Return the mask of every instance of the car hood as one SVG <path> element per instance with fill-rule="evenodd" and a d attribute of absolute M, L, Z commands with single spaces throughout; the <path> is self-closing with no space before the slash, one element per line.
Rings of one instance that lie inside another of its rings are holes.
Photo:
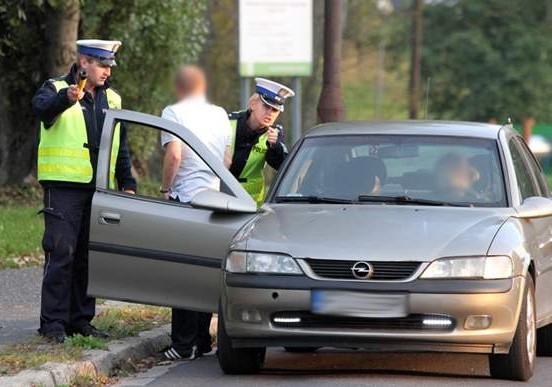
<path fill-rule="evenodd" d="M 310 257 L 325 259 L 349 259 L 360 260 L 364 259 L 388 261 L 397 260 L 431 261 L 436 258 L 448 256 L 465 256 L 486 254 L 493 239 L 500 227 L 512 212 L 507 208 L 500 209 L 385 205 L 328 205 L 306 204 L 275 204 L 263 206 L 264 210 L 247 228 L 242 235 L 248 251 L 262 251 L 283 253 L 300 258 Z"/>

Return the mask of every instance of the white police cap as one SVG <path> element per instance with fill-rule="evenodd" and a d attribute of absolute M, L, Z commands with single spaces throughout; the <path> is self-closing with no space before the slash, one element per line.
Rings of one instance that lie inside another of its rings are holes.
<path fill-rule="evenodd" d="M 261 78 L 255 78 L 256 84 L 256 91 L 260 96 L 261 100 L 266 104 L 280 111 L 284 111 L 284 104 L 287 98 L 295 95 L 294 91 L 286 86 L 276 82 L 267 79 Z"/>
<path fill-rule="evenodd" d="M 77 53 L 93 57 L 97 59 L 102 63 L 109 66 L 116 66 L 115 56 L 117 51 L 123 43 L 119 41 L 113 41 L 93 39 L 88 39 L 84 40 L 76 40 L 77 48 Z"/>

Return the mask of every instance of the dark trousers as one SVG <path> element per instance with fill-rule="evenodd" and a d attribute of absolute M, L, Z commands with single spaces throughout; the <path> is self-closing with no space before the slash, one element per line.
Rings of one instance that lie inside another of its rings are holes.
<path fill-rule="evenodd" d="M 188 310 L 172 308 L 171 327 L 171 336 L 172 346 L 179 352 L 184 352 L 190 349 L 195 345 L 202 351 L 208 352 L 211 347 L 211 338 L 209 332 L 210 323 L 212 315 L 211 313 L 197 312 Z M 178 197 L 169 199 L 181 202 Z"/>
<path fill-rule="evenodd" d="M 173 308 L 171 322 L 171 336 L 172 346 L 179 352 L 184 352 L 196 345 L 201 352 L 208 352 L 211 348 L 211 338 L 209 332 L 209 328 L 212 315 L 211 313 L 198 312 Z"/>
<path fill-rule="evenodd" d="M 42 211 L 44 213 L 45 229 L 42 245 L 45 252 L 45 262 L 42 286 L 41 301 L 40 333 L 63 330 L 79 322 L 90 322 L 95 314 L 95 299 L 86 296 L 88 281 L 88 241 L 89 235 L 91 202 L 94 191 L 82 189 L 54 188 L 44 190 L 44 207 Z"/>

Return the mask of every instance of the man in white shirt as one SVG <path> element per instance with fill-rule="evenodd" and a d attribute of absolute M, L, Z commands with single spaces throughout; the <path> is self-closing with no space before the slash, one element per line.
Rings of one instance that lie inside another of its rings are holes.
<path fill-rule="evenodd" d="M 207 85 L 204 72 L 197 66 L 188 65 L 180 68 L 175 79 L 175 92 L 178 102 L 163 109 L 162 117 L 181 124 L 197 136 L 209 150 L 229 167 L 231 160 L 231 129 L 228 116 L 224 109 L 208 102 L 206 96 Z M 163 183 L 161 191 L 166 199 L 189 203 L 195 194 L 202 190 L 209 189 L 220 190 L 220 180 L 195 152 L 178 138 L 163 131 L 161 139 L 165 152 L 163 171 Z M 187 359 L 191 360 L 204 355 L 212 353 L 209 329 L 211 314 L 178 309 L 172 309 L 171 346 L 163 352 L 168 360 Z"/>
<path fill-rule="evenodd" d="M 223 108 L 209 103 L 206 98 L 206 79 L 203 71 L 195 66 L 184 66 L 179 71 L 175 80 L 175 91 L 179 99 L 178 103 L 165 107 L 161 117 L 176 122 L 184 126 L 196 135 L 208 149 L 229 167 L 231 160 L 231 128 L 227 113 Z M 165 153 L 163 172 L 163 185 L 161 189 L 166 198 L 170 198 L 185 202 L 190 202 L 193 196 L 203 189 L 219 189 L 220 181 L 205 163 L 179 139 L 167 132 L 163 132 L 161 140 Z"/>

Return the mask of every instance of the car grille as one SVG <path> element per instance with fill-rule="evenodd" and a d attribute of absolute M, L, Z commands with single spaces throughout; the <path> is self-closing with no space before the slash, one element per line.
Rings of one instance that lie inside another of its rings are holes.
<path fill-rule="evenodd" d="M 411 331 L 415 330 L 434 331 L 452 331 L 455 327 L 455 321 L 448 316 L 442 315 L 426 314 L 413 314 L 406 317 L 398 318 L 366 318 L 335 316 L 319 315 L 308 312 L 279 312 L 272 315 L 272 324 L 277 327 L 288 328 L 306 328 L 349 329 L 384 330 L 394 330 Z M 445 318 L 452 322 L 448 325 L 431 324 L 433 325 L 424 324 L 424 320 L 430 320 L 434 321 L 437 318 Z M 277 317 L 290 319 L 287 321 L 297 321 L 292 319 L 300 317 L 300 322 L 275 322 Z"/>
<path fill-rule="evenodd" d="M 395 261 L 389 262 L 385 261 L 367 261 L 373 266 L 373 274 L 368 280 L 403 280 L 409 278 L 417 271 L 421 264 L 420 262 L 404 261 Z M 335 279 L 348 279 L 359 280 L 353 275 L 352 268 L 357 261 L 351 260 L 332 260 L 310 259 L 303 260 L 308 264 L 313 272 L 319 277 Z"/>

